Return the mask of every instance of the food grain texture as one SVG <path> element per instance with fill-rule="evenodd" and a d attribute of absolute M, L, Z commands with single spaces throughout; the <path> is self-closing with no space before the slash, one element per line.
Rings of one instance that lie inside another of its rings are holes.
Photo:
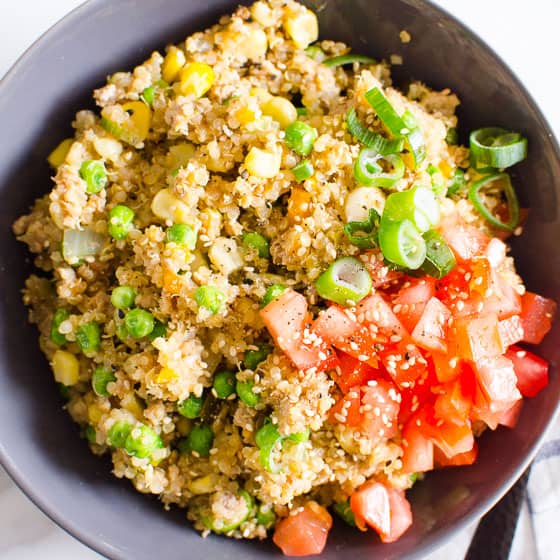
<path fill-rule="evenodd" d="M 116 72 L 93 95 L 99 110 L 77 112 L 73 125 L 76 135 L 50 157 L 55 168 L 53 188 L 13 225 L 16 236 L 27 244 L 41 273 L 28 277 L 23 297 L 40 332 L 40 344 L 67 399 L 66 409 L 83 430 L 94 453 L 111 455 L 114 475 L 130 479 L 138 491 L 158 495 L 164 505 L 184 508 L 195 527 L 205 534 L 212 530 L 237 538 L 265 538 L 271 525 L 311 500 L 327 506 L 345 500 L 368 479 L 380 479 L 401 490 L 412 486 L 411 477 L 402 471 L 402 441 L 399 434 L 374 439 L 330 419 L 329 411 L 341 394 L 329 372 L 303 373 L 272 343 L 259 313 L 267 288 L 280 283 L 305 295 L 315 313 L 320 310 L 315 280 L 336 258 L 360 252 L 342 233 L 347 220 L 364 220 L 373 199 L 381 211 L 386 194 L 371 186 L 364 202 L 348 196 L 359 188 L 352 169 L 361 147 L 347 129 L 346 116 L 352 106 L 372 131 L 384 130 L 364 99 L 364 93 L 378 86 L 399 113 L 409 110 L 425 135 L 426 160 L 415 169 L 407 169 L 395 188 L 402 191 L 418 183 L 429 184 L 428 164 L 436 165 L 447 179 L 458 166 L 468 168 L 468 149 L 445 142 L 448 129 L 455 127 L 458 98 L 450 90 L 436 91 L 414 82 L 405 94 L 392 87 L 390 67 L 385 62 L 329 67 L 320 59 L 350 52 L 346 45 L 328 40 L 319 41 L 321 56 L 313 57 L 304 49 L 318 40 L 317 17 L 294 1 L 270 0 L 239 8 L 211 28 L 153 55 L 130 72 Z M 285 126 L 299 118 L 318 132 L 311 154 L 303 158 L 286 144 Z M 465 196 L 441 200 L 442 214 L 459 212 L 464 220 L 484 230 L 486 226 Z M 269 421 L 281 436 L 270 453 L 276 468 L 265 468 L 255 434 Z M 239 389 L 220 399 L 214 381 L 217 372 L 231 372 Z M 107 180 L 98 190 L 82 166 L 89 161 L 102 162 Z M 132 287 L 133 301 L 116 307 L 110 295 L 117 286 Z M 187 224 L 196 237 L 188 243 L 168 233 L 174 224 Z M 312 176 L 298 182 L 291 169 L 306 158 L 314 168 Z M 508 258 L 503 276 L 520 292 L 524 290 Z M 247 353 L 261 349 L 263 344 L 271 345 L 259 363 L 247 365 Z M 147 311 L 149 336 L 141 336 L 145 318 L 128 316 L 132 308 Z M 246 234 L 256 232 L 269 242 L 264 248 L 246 241 Z M 133 210 L 132 221 L 115 209 L 121 205 Z M 201 410 L 188 412 L 186 406 L 198 402 Z M 214 297 L 203 289 L 215 287 Z"/>

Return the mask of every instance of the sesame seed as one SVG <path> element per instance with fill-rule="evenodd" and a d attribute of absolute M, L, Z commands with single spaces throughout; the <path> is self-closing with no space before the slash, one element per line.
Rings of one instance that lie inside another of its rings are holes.
<path fill-rule="evenodd" d="M 334 417 L 338 422 L 342 423 L 346 423 L 346 417 L 339 413 L 335 413 L 334 416 Z"/>
<path fill-rule="evenodd" d="M 520 358 L 522 358 L 526 356 L 526 351 L 522 351 L 524 350 L 516 352 L 516 356 Z"/>

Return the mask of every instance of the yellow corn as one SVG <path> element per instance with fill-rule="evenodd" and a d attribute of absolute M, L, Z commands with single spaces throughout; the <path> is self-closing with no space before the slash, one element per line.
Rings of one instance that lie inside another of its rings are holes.
<path fill-rule="evenodd" d="M 122 139 L 131 144 L 134 145 L 144 141 L 148 135 L 151 123 L 151 110 L 146 104 L 140 101 L 133 101 L 122 104 L 122 109 L 129 114 L 129 119 L 124 123 L 122 135 Z"/>
<path fill-rule="evenodd" d="M 258 87 L 254 87 L 250 89 L 249 95 L 256 98 L 259 103 L 262 104 L 268 101 L 273 97 L 268 91 L 263 88 Z"/>
<path fill-rule="evenodd" d="M 241 268 L 244 263 L 243 257 L 235 240 L 231 238 L 222 237 L 218 237 L 211 246 L 208 252 L 208 256 L 211 262 L 222 274 L 227 275 Z"/>
<path fill-rule="evenodd" d="M 170 168 L 175 168 L 180 167 L 186 165 L 195 153 L 195 148 L 193 144 L 185 142 L 181 142 L 170 147 L 169 152 L 167 158 L 167 163 Z"/>
<path fill-rule="evenodd" d="M 302 219 L 311 215 L 311 202 L 312 198 L 310 193 L 302 188 L 298 187 L 293 187 L 288 203 L 287 214 L 290 222 L 295 223 L 299 222 Z"/>
<path fill-rule="evenodd" d="M 235 113 L 235 117 L 241 125 L 245 125 L 255 121 L 257 117 L 257 111 L 249 106 L 245 106 L 238 109 Z"/>
<path fill-rule="evenodd" d="M 154 214 L 161 219 L 175 223 L 187 223 L 190 216 L 190 211 L 187 205 L 171 193 L 170 189 L 165 188 L 156 193 L 152 201 L 151 209 Z"/>
<path fill-rule="evenodd" d="M 279 123 L 282 128 L 284 128 L 296 120 L 298 116 L 296 107 L 287 99 L 279 96 L 274 96 L 262 105 L 263 114 L 269 116 Z"/>
<path fill-rule="evenodd" d="M 281 162 L 281 154 L 264 150 L 252 146 L 245 159 L 245 168 L 252 176 L 263 178 L 273 178 L 279 173 Z"/>
<path fill-rule="evenodd" d="M 210 493 L 214 491 L 217 480 L 217 476 L 213 474 L 210 474 L 197 478 L 189 482 L 187 486 L 192 493 L 197 495 L 201 495 Z"/>
<path fill-rule="evenodd" d="M 61 350 L 57 350 L 54 354 L 51 363 L 54 375 L 56 381 L 67 386 L 75 385 L 78 381 L 80 368 L 78 359 L 75 355 L 67 351 Z"/>
<path fill-rule="evenodd" d="M 268 46 L 268 40 L 266 34 L 263 30 L 256 26 L 249 24 L 245 26 L 246 32 L 241 37 L 241 41 L 239 44 L 238 50 L 250 60 L 257 60 L 263 58 L 266 54 Z"/>
<path fill-rule="evenodd" d="M 211 87 L 215 80 L 215 75 L 212 67 L 206 64 L 197 62 L 193 62 L 188 64 L 179 71 L 179 90 L 182 95 L 192 95 L 198 98 L 202 97 Z"/>
<path fill-rule="evenodd" d="M 176 80 L 182 67 L 185 65 L 186 59 L 183 51 L 172 45 L 164 58 L 161 69 L 162 73 L 162 77 L 166 82 L 171 83 Z"/>
<path fill-rule="evenodd" d="M 166 384 L 174 381 L 178 379 L 178 374 L 174 370 L 170 368 L 165 367 L 161 369 L 156 378 L 156 382 L 159 384 Z"/>
<path fill-rule="evenodd" d="M 123 146 L 119 141 L 113 138 L 101 137 L 97 136 L 93 141 L 93 145 L 98 154 L 104 158 L 112 161 L 116 161 L 122 153 Z"/>
<path fill-rule="evenodd" d="M 55 149 L 51 152 L 47 158 L 48 163 L 55 169 L 63 164 L 70 149 L 74 141 L 71 137 L 60 142 Z"/>
<path fill-rule="evenodd" d="M 94 404 L 89 405 L 87 410 L 88 414 L 89 423 L 96 426 L 99 422 L 104 412 L 96 403 L 92 403 Z"/>
<path fill-rule="evenodd" d="M 201 232 L 205 235 L 212 240 L 219 236 L 221 231 L 222 221 L 222 216 L 220 212 L 212 208 L 208 208 L 200 212 L 201 228 Z"/>
<path fill-rule="evenodd" d="M 121 400 L 121 406 L 130 412 L 137 420 L 142 420 L 144 408 L 140 400 L 134 393 L 130 392 L 125 395 Z"/>
<path fill-rule="evenodd" d="M 318 39 L 318 23 L 316 15 L 308 9 L 304 8 L 300 10 L 289 10 L 286 15 L 284 22 L 284 29 L 289 38 L 293 40 L 297 48 L 304 49 Z"/>
<path fill-rule="evenodd" d="M 264 27 L 268 27 L 274 25 L 274 16 L 271 8 L 267 3 L 262 1 L 258 1 L 253 4 L 250 9 L 251 13 L 252 19 Z"/>

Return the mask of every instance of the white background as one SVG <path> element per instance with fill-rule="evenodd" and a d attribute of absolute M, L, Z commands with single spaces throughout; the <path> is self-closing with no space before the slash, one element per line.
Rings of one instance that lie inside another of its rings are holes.
<path fill-rule="evenodd" d="M 540 106 L 556 134 L 560 137 L 560 72 L 558 68 L 558 22 L 560 18 L 560 3 L 556 0 L 459 0 L 434 0 L 472 28 L 498 53 L 520 78 Z M 100 556 L 86 548 L 57 527 L 29 502 L 0 468 L 0 559 L 9 560 L 100 560 Z M 0 78 L 36 38 L 67 13 L 82 3 L 82 0 L 0 0 Z M 430 560 L 462 560 L 470 530 L 432 556 Z M 511 559 L 533 560 L 536 556 L 523 536 L 528 524 L 523 524 L 516 535 Z"/>

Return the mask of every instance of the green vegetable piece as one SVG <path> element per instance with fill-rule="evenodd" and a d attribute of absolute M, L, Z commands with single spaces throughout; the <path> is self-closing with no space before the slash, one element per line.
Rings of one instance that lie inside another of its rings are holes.
<path fill-rule="evenodd" d="M 58 330 L 62 322 L 63 322 L 69 318 L 70 314 L 67 310 L 63 308 L 59 308 L 54 312 L 51 324 L 50 337 L 53 342 L 59 346 L 64 345 L 67 341 L 66 336 Z"/>
<path fill-rule="evenodd" d="M 387 197 L 383 213 L 382 220 L 391 220 L 397 222 L 405 220 L 411 221 L 418 230 L 422 233 L 435 226 L 439 223 L 440 217 L 440 211 L 439 204 L 433 192 L 430 188 L 423 186 L 416 186 L 405 191 L 392 193 Z"/>
<path fill-rule="evenodd" d="M 261 306 L 264 307 L 270 303 L 278 298 L 282 293 L 288 289 L 286 286 L 279 284 L 275 284 L 268 287 L 263 298 Z"/>
<path fill-rule="evenodd" d="M 216 314 L 223 306 L 226 300 L 225 294 L 219 289 L 213 286 L 207 285 L 205 286 L 200 286 L 195 292 L 194 297 L 196 302 L 200 307 L 204 307 L 209 310 L 212 314 Z"/>
<path fill-rule="evenodd" d="M 349 500 L 344 502 L 338 502 L 333 505 L 333 510 L 344 522 L 353 527 L 356 527 L 355 517 L 350 505 Z"/>
<path fill-rule="evenodd" d="M 158 89 L 165 88 L 169 86 L 169 84 L 163 80 L 159 80 L 148 87 L 144 89 L 140 97 L 147 105 L 151 107 L 153 103 L 155 95 Z"/>
<path fill-rule="evenodd" d="M 106 186 L 108 181 L 107 172 L 103 161 L 97 160 L 87 160 L 82 163 L 79 172 L 80 177 L 86 182 L 86 192 L 89 194 L 97 194 Z"/>
<path fill-rule="evenodd" d="M 309 160 L 303 160 L 291 169 L 297 182 L 301 182 L 313 176 L 314 172 L 313 166 Z"/>
<path fill-rule="evenodd" d="M 96 432 L 95 428 L 91 425 L 89 425 L 85 428 L 84 433 L 84 435 L 89 443 L 95 444 L 96 442 Z"/>
<path fill-rule="evenodd" d="M 117 380 L 114 373 L 111 369 L 104 367 L 100 366 L 95 369 L 93 373 L 91 383 L 94 391 L 97 396 L 108 397 L 110 394 L 107 388 L 108 384 Z"/>
<path fill-rule="evenodd" d="M 323 62 L 324 65 L 331 68 L 343 65 L 358 63 L 360 64 L 371 65 L 376 64 L 376 60 L 366 55 L 354 54 L 346 54 L 325 59 Z"/>
<path fill-rule="evenodd" d="M 378 246 L 378 236 L 377 232 L 381 218 L 375 209 L 371 208 L 368 213 L 368 219 L 362 222 L 355 221 L 349 222 L 344 226 L 344 232 L 350 242 L 354 245 L 362 249 L 370 249 Z"/>
<path fill-rule="evenodd" d="M 465 173 L 460 168 L 455 169 L 451 178 L 449 179 L 447 187 L 447 196 L 453 195 L 463 190 L 466 185 Z"/>
<path fill-rule="evenodd" d="M 305 52 L 308 57 L 318 62 L 322 62 L 325 58 L 325 54 L 321 47 L 317 45 L 311 45 L 305 49 Z"/>
<path fill-rule="evenodd" d="M 191 393 L 188 398 L 178 403 L 178 412 L 183 416 L 189 419 L 194 419 L 200 417 L 203 408 L 204 402 L 204 397 L 198 397 Z"/>
<path fill-rule="evenodd" d="M 426 256 L 426 244 L 421 234 L 412 222 L 407 219 L 400 221 L 394 221 L 383 218 L 380 225 L 379 232 L 379 241 L 380 247 L 385 258 L 389 261 L 399 266 L 412 270 L 418 269 L 422 264 Z"/>
<path fill-rule="evenodd" d="M 130 286 L 118 286 L 112 290 L 111 297 L 111 302 L 114 307 L 121 310 L 126 310 L 134 306 L 136 294 L 134 289 Z"/>
<path fill-rule="evenodd" d="M 372 149 L 376 154 L 385 155 L 398 153 L 403 150 L 405 143 L 405 139 L 400 135 L 392 139 L 388 139 L 381 135 L 370 130 L 362 124 L 358 117 L 355 108 L 351 108 L 348 112 L 346 121 L 349 132 L 361 143 L 368 148 Z"/>
<path fill-rule="evenodd" d="M 162 337 L 166 337 L 167 333 L 167 325 L 159 320 L 155 319 L 154 323 L 154 327 L 152 331 L 148 336 L 149 340 L 152 342 L 157 338 Z"/>
<path fill-rule="evenodd" d="M 135 214 L 133 210 L 124 205 L 118 205 L 109 210 L 108 227 L 108 233 L 116 240 L 125 240 L 133 226 L 133 222 Z"/>
<path fill-rule="evenodd" d="M 297 120 L 288 125 L 285 129 L 285 141 L 288 147 L 300 155 L 307 156 L 311 153 L 314 143 L 318 136 L 317 130 L 308 124 Z"/>
<path fill-rule="evenodd" d="M 369 273 L 363 264 L 357 259 L 353 257 L 343 257 L 334 262 L 326 271 L 321 274 L 316 282 L 316 287 L 317 291 L 322 298 L 344 305 L 353 305 L 363 299 L 371 292 L 372 284 L 371 278 Z"/>
<path fill-rule="evenodd" d="M 263 467 L 269 472 L 276 473 L 279 469 L 278 465 L 274 462 L 273 453 L 276 443 L 283 439 L 278 430 L 277 426 L 267 419 L 261 428 L 255 433 L 255 441 L 260 450 L 260 454 L 259 459 Z"/>
<path fill-rule="evenodd" d="M 360 152 L 354 166 L 354 175 L 359 184 L 366 186 L 374 186 L 386 189 L 392 188 L 404 175 L 405 167 L 403 160 L 398 154 L 389 154 L 384 156 L 378 153 L 374 149 L 368 148 L 364 148 Z M 392 171 L 384 171 L 381 162 L 386 162 L 386 166 L 390 167 Z"/>
<path fill-rule="evenodd" d="M 116 421 L 111 427 L 108 432 L 107 437 L 108 444 L 116 448 L 123 448 L 128 437 L 132 429 L 132 425 L 130 423 L 122 421 Z"/>
<path fill-rule="evenodd" d="M 151 428 L 145 425 L 140 425 L 133 428 L 128 435 L 125 441 L 124 448 L 127 453 L 136 457 L 141 458 L 150 457 L 155 451 L 164 447 L 161 437 Z"/>
<path fill-rule="evenodd" d="M 418 473 L 411 473 L 409 477 L 411 481 L 412 484 L 415 484 L 418 479 Z"/>
<path fill-rule="evenodd" d="M 439 231 L 435 230 L 430 230 L 424 233 L 423 237 L 426 244 L 426 257 L 421 267 L 422 270 L 427 274 L 438 279 L 442 278 L 450 272 L 456 265 L 456 260 L 452 251 Z"/>
<path fill-rule="evenodd" d="M 502 128 L 496 127 L 480 128 L 472 132 L 469 137 L 471 156 L 477 169 L 488 167 L 499 169 L 504 169 L 524 160 L 527 155 L 527 139 L 516 132 L 512 132 Z"/>
<path fill-rule="evenodd" d="M 186 247 L 190 250 L 194 250 L 197 242 L 197 235 L 193 227 L 187 224 L 175 224 L 169 228 L 166 233 L 166 242 L 172 242 Z"/>
<path fill-rule="evenodd" d="M 116 329 L 116 335 L 121 342 L 126 342 L 129 338 L 129 334 L 125 324 L 123 323 L 118 323 Z"/>
<path fill-rule="evenodd" d="M 305 107 L 297 107 L 296 109 L 298 117 L 299 116 L 307 116 L 309 112 L 307 108 Z"/>
<path fill-rule="evenodd" d="M 274 511 L 271 507 L 267 505 L 262 504 L 257 508 L 256 519 L 258 524 L 263 526 L 267 529 L 271 528 L 275 524 L 277 517 Z"/>
<path fill-rule="evenodd" d="M 459 141 L 458 132 L 457 128 L 453 127 L 450 127 L 447 131 L 446 135 L 445 140 L 448 145 L 454 145 L 452 146 L 458 145 Z"/>
<path fill-rule="evenodd" d="M 125 316 L 124 323 L 130 336 L 136 339 L 139 339 L 149 335 L 153 331 L 155 324 L 154 316 L 149 311 L 138 308 L 127 312 Z"/>
<path fill-rule="evenodd" d="M 213 388 L 215 392 L 217 397 L 221 399 L 226 399 L 231 395 L 235 393 L 236 379 L 234 372 L 224 370 L 219 372 L 215 374 L 213 382 Z"/>
<path fill-rule="evenodd" d="M 443 175 L 439 167 L 429 164 L 427 170 L 431 177 L 431 184 L 433 193 L 436 198 L 444 197 L 447 193 L 447 185 Z"/>
<path fill-rule="evenodd" d="M 255 506 L 253 497 L 246 491 L 242 489 L 238 493 L 239 497 L 243 498 L 245 507 L 243 509 L 235 507 L 231 509 L 228 513 L 229 516 L 225 519 L 221 519 L 219 524 L 212 516 L 208 515 L 201 516 L 201 521 L 206 527 L 208 529 L 220 534 L 228 533 L 236 529 L 245 521 L 246 521 L 254 510 Z"/>
<path fill-rule="evenodd" d="M 243 234 L 242 239 L 243 246 L 247 249 L 255 249 L 258 253 L 259 257 L 268 259 L 270 257 L 269 244 L 268 240 L 263 236 L 256 232 L 252 232 Z"/>
<path fill-rule="evenodd" d="M 90 322 L 80 325 L 76 332 L 76 340 L 84 353 L 89 352 L 94 352 L 98 351 L 101 343 L 101 329 L 99 324 L 94 321 L 90 321 Z"/>
<path fill-rule="evenodd" d="M 308 428 L 301 432 L 295 433 L 294 433 L 288 436 L 287 439 L 296 443 L 300 443 L 308 441 L 310 436 L 310 429 Z"/>
<path fill-rule="evenodd" d="M 68 401 L 70 398 L 70 387 L 65 385 L 62 383 L 57 383 L 58 387 L 59 393 L 61 397 L 64 401 Z"/>
<path fill-rule="evenodd" d="M 205 424 L 200 424 L 193 427 L 186 439 L 185 449 L 191 452 L 195 452 L 201 457 L 206 457 L 208 456 L 214 440 L 214 434 L 211 427 Z"/>
<path fill-rule="evenodd" d="M 273 346 L 266 343 L 262 343 L 257 345 L 259 350 L 246 350 L 244 357 L 244 367 L 247 369 L 255 370 L 261 362 L 265 360 L 268 355 L 273 351 Z"/>
<path fill-rule="evenodd" d="M 254 382 L 252 381 L 236 381 L 236 392 L 241 401 L 245 403 L 249 407 L 255 407 L 258 403 L 260 399 L 259 395 L 253 392 Z"/>

